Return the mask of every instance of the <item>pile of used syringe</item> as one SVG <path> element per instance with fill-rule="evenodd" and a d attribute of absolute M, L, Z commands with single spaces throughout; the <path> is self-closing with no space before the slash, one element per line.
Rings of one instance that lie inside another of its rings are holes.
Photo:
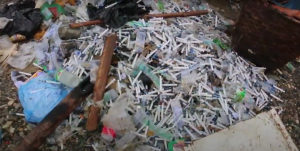
<path fill-rule="evenodd" d="M 230 39 L 223 32 L 218 30 L 225 24 L 211 9 L 209 15 L 167 19 L 159 18 L 152 18 L 147 21 L 142 19 L 128 23 L 120 29 L 106 29 L 96 26 L 86 31 L 84 36 L 75 41 L 80 44 L 79 51 L 73 52 L 69 60 L 65 60 L 64 65 L 65 69 L 81 77 L 90 75 L 95 78 L 95 73 L 91 73 L 96 70 L 100 60 L 96 61 L 94 55 L 101 55 L 104 45 L 105 36 L 111 33 L 115 33 L 119 36 L 118 46 L 113 54 L 119 58 L 117 66 L 112 66 L 105 96 L 103 100 L 101 118 L 104 126 L 100 140 L 89 144 L 96 150 L 106 149 L 121 150 L 133 148 L 137 149 L 158 150 L 171 150 L 175 147 L 182 148 L 192 142 L 219 131 L 239 122 L 253 117 L 268 106 L 270 101 L 284 101 L 275 95 L 279 92 L 285 92 L 276 86 L 276 81 L 267 78 L 264 72 L 265 68 L 257 67 L 239 56 L 226 45 L 230 43 Z M 185 6 L 181 6 L 174 2 L 164 2 L 164 8 L 166 13 L 189 11 Z M 88 106 L 95 105 L 90 97 L 82 106 L 85 110 L 85 118 L 87 118 Z M 76 128 L 81 121 L 70 115 L 70 121 L 74 121 Z M 198 8 L 209 9 L 208 5 L 202 4 Z M 59 137 L 60 141 L 69 135 L 64 134 L 65 137 Z M 85 70 L 88 66 L 91 74 Z M 73 133 L 69 130 L 68 134 Z"/>

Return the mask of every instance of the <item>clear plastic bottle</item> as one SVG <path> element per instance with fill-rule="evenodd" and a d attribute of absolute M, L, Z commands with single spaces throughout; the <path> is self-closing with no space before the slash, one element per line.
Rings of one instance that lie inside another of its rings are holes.
<path fill-rule="evenodd" d="M 73 88 L 77 86 L 82 80 L 82 79 L 77 76 L 78 75 L 72 74 L 72 73 L 65 70 L 60 70 L 56 73 L 55 78 L 56 80 L 69 87 Z"/>

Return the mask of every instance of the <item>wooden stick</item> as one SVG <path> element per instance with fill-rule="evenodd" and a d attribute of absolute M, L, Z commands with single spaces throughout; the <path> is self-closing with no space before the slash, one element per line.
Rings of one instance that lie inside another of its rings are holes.
<path fill-rule="evenodd" d="M 142 18 L 147 19 L 155 17 L 169 18 L 180 17 L 185 17 L 194 16 L 205 15 L 209 13 L 209 11 L 207 10 L 200 10 L 198 11 L 184 12 L 180 13 L 176 13 L 162 14 L 149 14 L 144 16 L 144 17 Z"/>
<path fill-rule="evenodd" d="M 14 150 L 15 151 L 36 151 L 45 141 L 47 137 L 55 131 L 55 130 L 61 123 L 63 121 L 67 118 L 72 111 L 84 101 L 85 101 L 86 97 L 90 95 L 93 91 L 94 84 L 90 83 L 90 78 L 87 78 L 78 86 L 71 91 L 50 113 L 26 136 L 25 136 L 23 140 Z"/>
<path fill-rule="evenodd" d="M 96 82 L 94 88 L 94 97 L 93 99 L 95 102 L 100 101 L 103 99 L 104 94 L 107 81 L 111 63 L 113 52 L 117 44 L 117 42 L 116 44 L 118 38 L 117 35 L 113 34 L 108 36 L 105 43 L 103 53 L 101 59 L 101 63 L 99 68 L 98 71 Z M 98 125 L 100 109 L 99 107 L 91 106 L 90 111 L 87 122 L 86 129 L 89 131 L 93 131 L 97 129 Z"/>
<path fill-rule="evenodd" d="M 150 14 L 143 16 L 144 19 L 148 19 L 154 17 L 172 18 L 177 17 L 185 17 L 194 16 L 205 15 L 209 13 L 209 11 L 207 10 L 201 10 L 199 11 L 195 11 L 179 13 L 160 14 Z M 100 20 L 93 20 L 95 21 L 90 21 L 79 23 L 74 23 L 70 24 L 70 27 L 73 28 L 77 28 L 81 27 L 94 25 L 97 24 L 101 24 L 104 22 Z"/>
<path fill-rule="evenodd" d="M 70 24 L 70 28 L 77 28 L 87 26 L 96 25 L 101 24 L 104 22 L 100 20 L 93 20 L 95 21 L 90 21 L 78 23 L 74 23 Z"/>

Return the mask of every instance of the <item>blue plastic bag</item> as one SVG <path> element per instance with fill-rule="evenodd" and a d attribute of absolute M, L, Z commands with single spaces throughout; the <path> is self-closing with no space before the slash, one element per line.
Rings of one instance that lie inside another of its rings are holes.
<path fill-rule="evenodd" d="M 20 86 L 18 93 L 20 101 L 24 109 L 25 118 L 28 122 L 39 123 L 53 108 L 63 100 L 68 93 L 67 88 L 66 90 L 62 84 L 54 84 L 44 82 L 47 81 L 54 81 L 54 78 L 45 73 L 43 73 L 37 77 L 32 79 L 25 84 Z"/>

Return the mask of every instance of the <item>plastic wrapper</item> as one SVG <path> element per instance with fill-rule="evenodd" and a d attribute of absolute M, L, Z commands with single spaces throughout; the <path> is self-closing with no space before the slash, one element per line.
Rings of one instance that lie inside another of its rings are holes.
<path fill-rule="evenodd" d="M 191 86 L 192 85 L 197 82 L 196 81 L 196 80 L 198 76 L 196 72 L 186 73 L 188 72 L 182 72 L 181 75 L 181 86 L 185 92 L 189 91 L 189 90 Z"/>
<path fill-rule="evenodd" d="M 153 73 L 150 67 L 148 67 L 148 65 L 140 58 L 138 59 L 137 59 L 133 72 L 130 74 L 133 76 L 137 76 L 139 73 L 141 71 L 152 80 L 156 87 L 159 88 L 160 86 L 159 78 L 154 74 Z"/>
<path fill-rule="evenodd" d="M 223 61 L 221 64 L 221 69 L 219 69 L 225 73 L 229 73 L 229 71 L 230 65 L 228 61 Z"/>
<path fill-rule="evenodd" d="M 13 44 L 10 40 L 10 38 L 6 35 L 2 36 L 0 38 L 0 51 L 3 51 L 11 48 Z"/>
<path fill-rule="evenodd" d="M 61 45 L 62 41 L 59 36 L 58 34 L 58 30 L 62 23 L 54 23 L 56 24 L 51 24 L 50 26 L 44 35 L 43 38 L 46 38 L 54 40 L 54 44 L 58 47 Z"/>
<path fill-rule="evenodd" d="M 173 121 L 175 121 L 179 120 L 180 117 L 183 113 L 182 108 L 180 102 L 178 98 L 176 98 L 172 100 L 171 105 L 172 110 L 174 117 L 175 120 Z M 177 127 L 180 128 L 182 128 L 183 124 L 183 123 L 181 120 L 177 123 Z"/>
<path fill-rule="evenodd" d="M 22 85 L 24 84 L 25 80 L 23 76 L 23 75 L 20 74 L 16 71 L 12 71 L 11 74 L 11 78 L 17 88 L 18 88 Z"/>
<path fill-rule="evenodd" d="M 112 129 L 108 128 L 104 126 L 102 130 L 101 137 L 105 139 L 105 140 L 109 142 L 113 141 L 113 140 L 116 136 L 115 131 Z"/>
<path fill-rule="evenodd" d="M 151 0 L 151 5 L 152 9 L 160 12 L 164 12 L 164 3 L 163 5 L 162 1 L 158 0 Z"/>
<path fill-rule="evenodd" d="M 112 89 L 108 91 L 104 94 L 103 102 L 105 106 L 109 101 L 114 100 L 119 97 L 118 93 L 113 89 Z"/>
<path fill-rule="evenodd" d="M 163 138 L 167 140 L 171 140 L 173 137 L 172 133 L 171 133 L 168 131 L 154 124 L 154 122 L 150 119 L 151 118 L 147 116 L 145 112 L 140 109 L 139 109 L 135 115 L 134 117 L 135 119 L 136 120 L 142 124 L 144 124 L 150 128 L 148 129 L 152 131 L 156 134 L 154 135 L 158 135 L 158 136 Z"/>
<path fill-rule="evenodd" d="M 34 42 L 30 42 L 32 43 L 28 43 L 21 45 L 19 50 L 17 54 L 12 56 L 7 59 L 7 63 L 11 65 L 11 66 L 22 70 L 28 66 L 33 60 L 35 57 Z"/>
<path fill-rule="evenodd" d="M 145 5 L 147 6 L 151 6 L 151 1 L 147 0 L 142 0 Z"/>
<path fill-rule="evenodd" d="M 4 17 L 0 17 L 0 29 L 3 29 L 9 21 L 10 20 Z"/>
<path fill-rule="evenodd" d="M 238 83 L 225 83 L 226 95 L 228 97 L 233 99 L 234 98 L 236 94 L 236 90 L 242 86 Z"/>
<path fill-rule="evenodd" d="M 93 83 L 97 82 L 96 81 L 98 71 L 100 63 L 100 61 L 91 61 L 90 66 L 90 81 Z"/>
<path fill-rule="evenodd" d="M 269 93 L 272 94 L 276 94 L 276 90 L 272 85 L 267 82 L 258 81 L 258 82 L 261 86 L 264 91 Z"/>
<path fill-rule="evenodd" d="M 82 18 L 86 20 L 90 20 L 90 19 L 87 12 L 87 8 L 85 4 L 85 2 L 81 1 L 83 3 L 77 7 L 76 14 L 77 17 Z"/>
<path fill-rule="evenodd" d="M 64 85 L 47 83 L 46 81 L 54 81 L 54 79 L 50 76 L 48 74 L 44 73 L 45 74 L 41 74 L 35 78 L 32 79 L 25 84 L 20 86 L 18 93 L 20 101 L 24 109 L 25 118 L 28 122 L 39 123 L 55 106 L 63 100 L 63 98 L 69 93 L 63 87 L 63 86 Z"/>
<path fill-rule="evenodd" d="M 139 8 L 138 5 L 134 0 L 124 0 L 118 3 L 118 4 L 108 8 L 102 7 L 98 10 L 95 6 L 89 5 L 88 6 L 88 13 L 91 20 L 100 20 L 104 21 L 105 24 L 108 25 L 113 28 L 118 28 L 124 25 L 128 22 L 133 20 L 137 20 L 142 17 L 142 16 L 148 12 L 147 10 L 143 10 L 140 6 Z M 107 6 L 118 1 L 113 1 L 109 0 L 111 1 L 105 1 L 104 6 Z"/>
<path fill-rule="evenodd" d="M 48 59 L 46 53 L 48 52 L 49 48 L 48 39 L 44 39 L 40 42 L 37 42 L 34 46 L 35 52 L 35 56 L 36 60 L 40 63 L 43 63 L 47 61 Z"/>
<path fill-rule="evenodd" d="M 144 50 L 145 43 L 146 41 L 145 42 L 146 36 L 147 36 L 145 31 L 138 31 L 137 34 L 135 43 L 135 47 L 134 50 L 139 53 L 143 52 Z"/>
<path fill-rule="evenodd" d="M 135 130 L 135 128 L 131 119 L 131 117 L 127 112 L 126 107 L 128 107 L 127 97 L 126 97 L 123 95 L 122 94 L 112 106 L 109 110 L 107 114 L 104 116 L 102 121 L 103 123 L 106 127 L 111 128 L 116 131 L 127 130 Z"/>
<path fill-rule="evenodd" d="M 214 69 L 214 73 L 219 79 L 223 79 L 225 77 L 225 73 L 216 69 Z"/>
<path fill-rule="evenodd" d="M 116 141 L 116 149 L 120 150 L 121 149 L 127 144 L 131 143 L 136 137 L 136 135 L 130 132 L 126 132 L 124 136 L 119 140 Z"/>

